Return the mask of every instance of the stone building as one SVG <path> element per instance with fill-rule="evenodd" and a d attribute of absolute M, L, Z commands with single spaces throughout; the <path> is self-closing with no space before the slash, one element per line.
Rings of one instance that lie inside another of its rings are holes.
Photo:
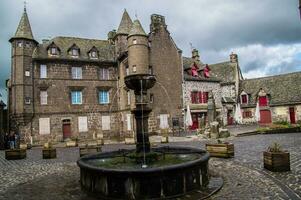
<path fill-rule="evenodd" d="M 56 36 L 49 40 L 44 40 L 40 44 L 33 36 L 26 10 L 25 8 L 16 33 L 10 40 L 12 48 L 12 56 L 11 77 L 8 83 L 9 95 L 10 130 L 19 129 L 22 139 L 27 142 L 32 141 L 36 143 L 46 141 L 62 141 L 67 138 L 111 138 L 123 139 L 127 137 L 133 137 L 134 122 L 131 110 L 134 106 L 134 95 L 124 86 L 124 76 L 139 73 L 150 73 L 157 76 L 157 84 L 148 94 L 150 105 L 154 107 L 150 119 L 150 131 L 159 133 L 161 129 L 170 128 L 172 119 L 177 119 L 179 123 L 182 118 L 182 55 L 171 37 L 163 16 L 157 15 L 151 15 L 150 33 L 146 34 L 138 19 L 133 22 L 125 10 L 117 31 L 110 31 L 106 40 Z M 168 75 L 173 70 L 173 76 Z"/>
<path fill-rule="evenodd" d="M 252 121 L 254 117 L 255 102 L 259 100 L 261 104 L 262 123 L 286 119 L 292 122 L 300 120 L 300 105 L 301 99 L 298 88 L 300 80 L 300 73 L 296 73 L 257 79 L 244 80 L 240 68 L 237 55 L 232 53 L 229 60 L 221 63 L 206 65 L 201 62 L 198 50 L 192 50 L 192 58 L 182 57 L 182 53 L 173 40 L 166 24 L 164 16 L 151 14 L 150 30 L 147 34 L 137 19 L 133 21 L 125 10 L 118 28 L 109 32 L 105 40 L 58 36 L 48 40 L 44 40 L 40 43 L 34 38 L 28 17 L 25 9 L 14 36 L 9 40 L 12 48 L 11 67 L 11 77 L 7 83 L 9 94 L 8 106 L 10 130 L 20 129 L 21 139 L 27 142 L 62 141 L 68 138 L 93 139 L 99 138 L 123 140 L 128 137 L 134 137 L 135 122 L 131 111 L 135 105 L 134 93 L 126 88 L 124 81 L 125 76 L 133 74 L 144 73 L 154 74 L 157 78 L 157 84 L 148 92 L 148 102 L 153 109 L 149 119 L 149 131 L 158 134 L 164 129 L 171 129 L 184 126 L 183 119 L 188 104 L 191 108 L 193 124 L 190 128 L 195 129 L 201 128 L 206 124 L 208 94 L 212 92 L 215 103 L 219 121 L 224 125 L 232 125 L 235 104 L 241 102 L 244 122 Z M 282 81 L 285 86 L 275 83 Z"/>
<path fill-rule="evenodd" d="M 215 64 L 205 65 L 199 60 L 199 52 L 195 49 L 193 49 L 191 58 L 183 57 L 184 79 L 183 89 L 184 93 L 184 105 L 185 109 L 189 105 L 191 112 L 193 123 L 191 128 L 192 130 L 204 127 L 207 121 L 207 109 L 208 93 L 212 91 L 215 102 L 218 120 L 224 125 L 229 125 L 233 124 L 233 115 L 236 101 L 239 89 L 239 84 L 243 78 L 241 72 L 238 61 L 238 56 L 232 53 L 230 56 L 230 60 L 225 62 Z"/>

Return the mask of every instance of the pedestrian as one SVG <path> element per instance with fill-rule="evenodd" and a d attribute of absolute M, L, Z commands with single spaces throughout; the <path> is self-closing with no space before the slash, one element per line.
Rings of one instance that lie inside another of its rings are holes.
<path fill-rule="evenodd" d="M 7 132 L 5 132 L 4 137 L 4 149 L 9 149 L 9 137 Z"/>
<path fill-rule="evenodd" d="M 10 133 L 9 139 L 10 149 L 14 149 L 15 147 L 15 134 L 14 133 Z"/>

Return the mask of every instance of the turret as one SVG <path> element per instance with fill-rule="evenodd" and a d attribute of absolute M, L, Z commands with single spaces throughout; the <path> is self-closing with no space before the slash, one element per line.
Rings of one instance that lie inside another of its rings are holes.
<path fill-rule="evenodd" d="M 141 73 L 149 73 L 149 52 L 148 41 L 148 37 L 144 30 L 143 29 L 139 20 L 135 20 L 131 29 L 128 36 L 128 61 L 130 74 Z"/>
<path fill-rule="evenodd" d="M 230 62 L 233 63 L 237 63 L 238 61 L 238 55 L 233 53 L 233 51 L 230 55 Z"/>
<path fill-rule="evenodd" d="M 117 55 L 119 55 L 125 51 L 126 51 L 127 45 L 127 38 L 131 29 L 132 25 L 133 24 L 131 19 L 127 11 L 125 9 L 120 23 L 116 33 L 114 35 L 114 42 L 116 47 L 116 51 Z"/>
<path fill-rule="evenodd" d="M 33 70 L 32 55 L 34 50 L 38 43 L 34 38 L 32 32 L 28 17 L 27 15 L 26 8 L 24 8 L 24 11 L 15 34 L 9 41 L 12 45 L 11 80 L 11 84 L 12 100 L 11 104 L 12 108 L 10 110 L 11 114 L 17 114 L 32 113 L 32 74 Z"/>

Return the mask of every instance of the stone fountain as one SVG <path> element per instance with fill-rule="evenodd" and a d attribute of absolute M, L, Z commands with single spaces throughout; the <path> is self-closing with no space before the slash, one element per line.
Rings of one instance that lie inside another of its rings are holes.
<path fill-rule="evenodd" d="M 125 77 L 125 84 L 129 89 L 134 90 L 136 103 L 136 108 L 131 112 L 135 115 L 136 123 L 136 149 L 99 153 L 85 156 L 79 159 L 77 163 L 80 168 L 80 182 L 83 190 L 92 195 L 100 199 L 167 199 L 185 196 L 185 199 L 203 198 L 220 188 L 222 184 L 218 184 L 216 187 L 209 188 L 210 179 L 208 169 L 208 164 L 209 156 L 208 152 L 198 148 L 184 147 L 173 147 L 167 146 L 155 148 L 150 147 L 148 132 L 148 117 L 151 110 L 147 105 L 147 90 L 153 87 L 156 81 L 156 76 L 148 74 L 133 74 Z M 197 193 L 197 197 L 192 196 Z"/>

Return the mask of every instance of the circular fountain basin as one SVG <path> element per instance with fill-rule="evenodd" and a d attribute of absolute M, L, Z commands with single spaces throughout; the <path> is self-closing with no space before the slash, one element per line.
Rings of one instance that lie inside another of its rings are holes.
<path fill-rule="evenodd" d="M 155 75 L 147 74 L 132 74 L 134 75 L 129 75 L 125 77 L 125 83 L 128 88 L 132 90 L 139 91 L 143 90 L 144 91 L 153 87 L 156 82 L 156 78 Z"/>
<path fill-rule="evenodd" d="M 122 150 L 95 154 L 85 156 L 79 159 L 77 163 L 80 168 L 80 180 L 82 188 L 89 193 L 102 199 L 163 199 L 179 197 L 193 191 L 200 190 L 208 185 L 209 181 L 208 166 L 209 154 L 205 151 L 197 148 L 179 147 L 162 147 L 158 148 L 153 148 L 151 151 L 159 155 L 156 161 L 148 163 L 146 168 L 142 168 L 142 165 L 131 159 L 128 155 L 136 151 L 134 150 Z"/>

